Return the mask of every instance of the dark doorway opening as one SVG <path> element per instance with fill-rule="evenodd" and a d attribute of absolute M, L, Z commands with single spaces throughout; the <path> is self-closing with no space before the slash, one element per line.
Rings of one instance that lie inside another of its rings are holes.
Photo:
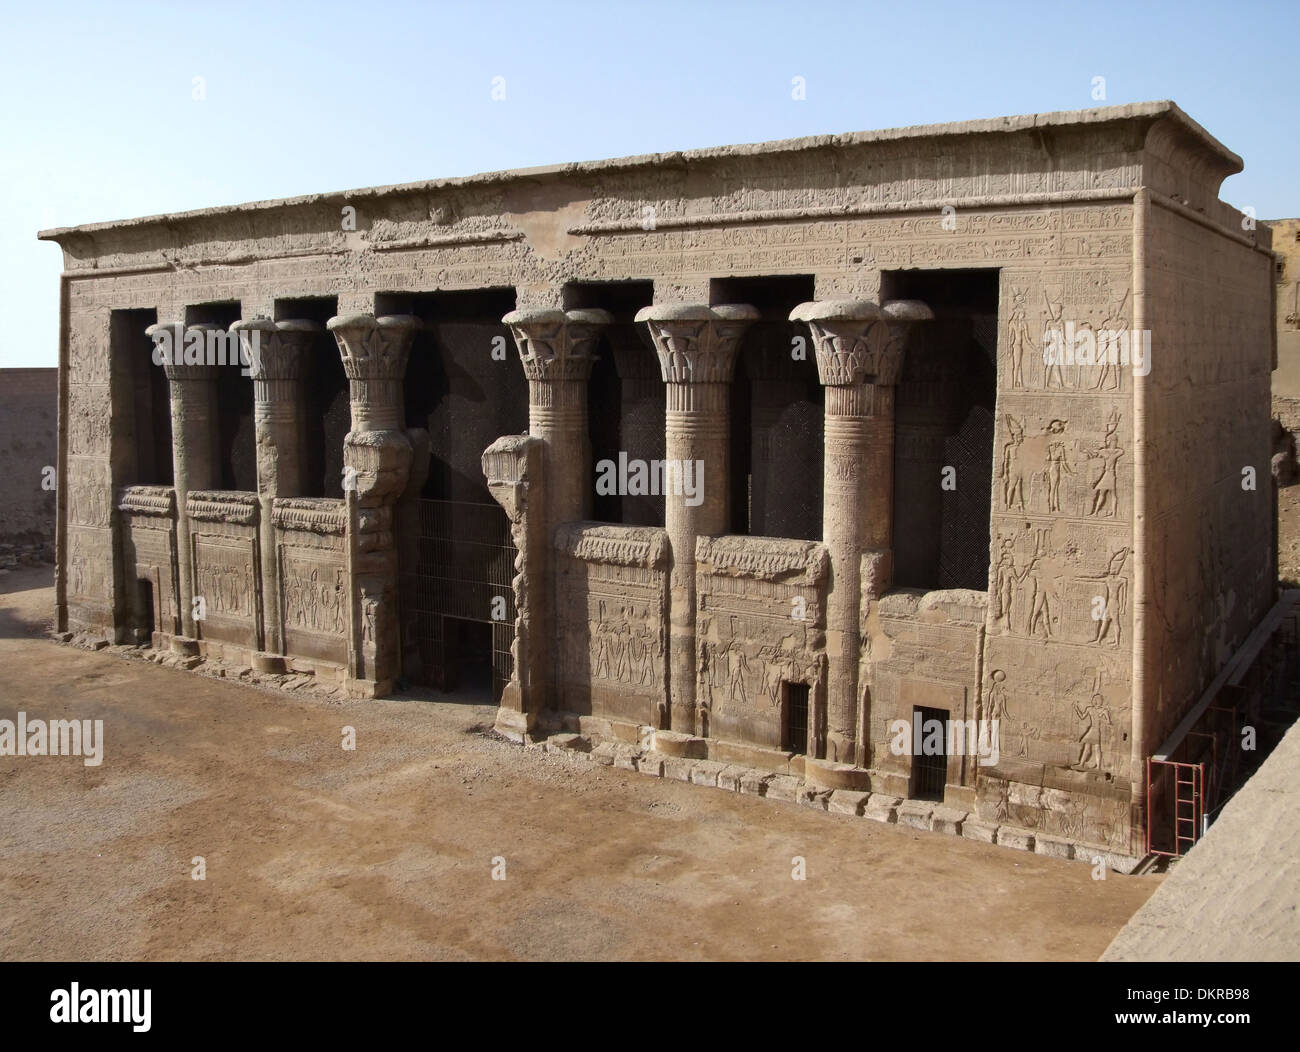
<path fill-rule="evenodd" d="M 595 484 L 598 466 L 607 459 L 617 466 L 620 452 L 630 460 L 660 461 L 664 455 L 665 389 L 657 357 L 643 325 L 634 323 L 635 312 L 653 302 L 653 283 L 647 280 L 597 283 L 573 283 L 564 288 L 565 309 L 598 308 L 610 313 L 614 321 L 603 330 L 588 387 L 588 416 L 591 457 L 592 518 L 597 521 L 631 525 L 663 526 L 664 520 L 664 498 L 662 494 L 598 493 Z"/>
<path fill-rule="evenodd" d="M 810 688 L 807 684 L 784 682 L 782 686 L 783 699 L 782 746 L 784 750 L 799 755 L 807 754 Z"/>
<path fill-rule="evenodd" d="M 226 341 L 227 350 L 234 349 L 233 360 L 228 352 L 225 365 L 219 366 L 216 383 L 216 395 L 218 422 L 217 477 L 218 489 L 229 491 L 257 492 L 256 451 L 252 381 L 240 363 L 236 341 Z M 215 324 L 228 333 L 229 327 L 241 318 L 241 305 L 239 301 L 192 305 L 186 308 L 186 324 Z"/>
<path fill-rule="evenodd" d="M 482 471 L 481 454 L 497 437 L 525 432 L 528 426 L 528 386 L 510 332 L 500 319 L 515 308 L 516 298 L 512 287 L 477 290 L 427 293 L 384 293 L 376 296 L 376 314 L 413 314 L 424 323 L 413 339 L 404 384 L 406 426 L 429 430 L 432 451 L 428 475 L 421 496 L 430 499 L 493 503 Z"/>
<path fill-rule="evenodd" d="M 482 469 L 482 452 L 500 436 L 523 433 L 528 427 L 528 386 L 510 333 L 500 320 L 516 306 L 513 288 L 457 292 L 380 294 L 376 298 L 376 314 L 413 314 L 424 323 L 413 341 L 405 379 L 405 420 L 407 427 L 428 429 L 431 447 L 428 475 L 400 536 L 403 674 L 413 683 L 471 695 L 480 688 L 497 701 L 510 675 L 515 616 L 513 582 L 516 553 L 505 512 L 490 495 Z"/>
<path fill-rule="evenodd" d="M 121 482 L 126 485 L 173 485 L 170 393 L 164 367 L 153 363 L 154 343 L 145 331 L 158 320 L 156 309 L 112 310 L 110 318 L 110 360 L 112 364 L 114 404 L 128 406 L 130 413 L 130 428 L 120 440 L 126 444 Z"/>
<path fill-rule="evenodd" d="M 793 307 L 814 299 L 815 283 L 811 274 L 768 277 L 715 279 L 710 286 L 710 302 L 715 305 L 731 303 L 749 304 L 760 311 L 760 320 L 749 326 L 740 345 L 731 392 L 730 497 L 732 533 L 819 541 L 822 536 L 822 489 L 824 434 L 824 394 L 805 329 L 787 320 Z"/>
<path fill-rule="evenodd" d="M 138 643 L 151 643 L 156 627 L 154 600 L 154 590 L 152 581 L 146 578 L 138 578 L 137 583 L 137 601 L 135 631 L 135 638 Z"/>
<path fill-rule="evenodd" d="M 351 423 L 348 383 L 335 337 L 325 329 L 328 321 L 337 314 L 337 297 L 306 297 L 275 300 L 274 321 L 309 320 L 321 326 L 309 345 L 304 369 L 302 454 L 304 458 L 304 485 L 301 493 L 282 492 L 280 496 L 326 497 L 341 499 L 343 495 L 343 444 Z"/>
<path fill-rule="evenodd" d="M 493 639 L 492 624 L 473 620 L 448 617 L 443 622 L 445 652 L 444 689 L 456 692 L 463 700 L 493 703 L 499 698 L 493 683 Z"/>
<path fill-rule="evenodd" d="M 912 777 L 909 795 L 916 799 L 936 801 L 943 801 L 947 775 L 947 743 L 948 711 L 934 708 L 917 707 L 913 709 L 912 744 Z"/>
<path fill-rule="evenodd" d="M 882 299 L 921 299 L 933 309 L 936 320 L 917 326 L 910 336 L 896 398 L 893 501 L 894 586 L 931 589 L 968 588 L 984 592 L 988 586 L 994 421 L 997 382 L 998 270 L 890 271 L 884 275 Z"/>

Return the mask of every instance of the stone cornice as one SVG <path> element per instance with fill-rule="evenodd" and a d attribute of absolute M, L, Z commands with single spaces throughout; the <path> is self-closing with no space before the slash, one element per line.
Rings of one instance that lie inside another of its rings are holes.
<path fill-rule="evenodd" d="M 825 580 L 829 571 L 829 555 L 825 546 L 818 542 L 737 535 L 715 537 L 697 537 L 695 553 L 697 572 L 715 575 L 802 584 L 812 587 Z"/>
<path fill-rule="evenodd" d="M 259 501 L 256 493 L 233 491 L 190 491 L 187 496 L 186 511 L 190 520 L 218 522 L 241 525 L 254 525 L 257 520 Z"/>
<path fill-rule="evenodd" d="M 586 522 L 565 524 L 557 529 L 555 536 L 555 549 L 581 561 L 655 569 L 662 569 L 666 564 L 668 556 L 668 538 L 665 530 L 655 527 L 634 527 Z"/>
<path fill-rule="evenodd" d="M 346 507 L 342 500 L 333 498 L 277 498 L 272 503 L 272 524 L 278 528 L 285 530 L 294 530 L 327 535 L 343 535 L 346 531 L 347 516 Z"/>
<path fill-rule="evenodd" d="M 121 511 L 141 515 L 174 518 L 176 514 L 175 491 L 172 487 L 135 485 L 124 487 L 118 491 L 117 508 Z"/>

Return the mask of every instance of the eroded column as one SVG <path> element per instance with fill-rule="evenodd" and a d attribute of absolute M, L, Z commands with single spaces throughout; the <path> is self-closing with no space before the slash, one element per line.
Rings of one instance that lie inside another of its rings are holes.
<path fill-rule="evenodd" d="M 821 382 L 825 385 L 823 534 L 831 565 L 826 615 L 828 673 L 826 714 L 817 734 L 818 753 L 831 762 L 867 765 L 867 743 L 858 741 L 858 667 L 861 645 L 860 619 L 862 591 L 876 598 L 889 587 L 892 571 L 894 392 L 902 372 L 905 324 L 929 316 L 928 308 L 914 301 L 897 301 L 882 308 L 867 300 L 833 300 L 800 304 L 791 314 L 791 320 L 809 324 Z"/>
<path fill-rule="evenodd" d="M 511 329 L 529 385 L 529 436 L 540 441 L 540 507 L 535 500 L 530 517 L 530 529 L 542 542 L 529 546 L 527 577 L 542 584 L 528 591 L 528 609 L 519 616 L 528 623 L 530 640 L 548 647 L 543 655 L 537 646 L 517 647 L 517 660 L 529 661 L 532 667 L 518 671 L 520 680 L 529 684 L 529 703 L 535 708 L 553 701 L 553 670 L 549 667 L 554 623 L 553 539 L 555 528 L 562 523 L 583 520 L 590 516 L 592 483 L 587 407 L 587 387 L 601 329 L 613 320 L 604 310 L 531 309 L 508 312 L 501 321 Z"/>
<path fill-rule="evenodd" d="M 696 733 L 695 572 L 695 538 L 725 534 L 729 526 L 729 410 L 730 388 L 739 341 L 748 325 L 759 318 L 759 312 L 749 305 L 656 305 L 641 309 L 634 319 L 646 325 L 657 352 L 666 393 L 664 492 L 665 496 L 665 526 L 671 546 L 668 720 L 660 713 L 660 728 L 692 735 Z"/>
<path fill-rule="evenodd" d="M 146 331 L 155 344 L 154 361 L 162 366 L 168 379 L 173 442 L 173 486 L 175 491 L 177 572 L 182 637 L 173 641 L 173 648 L 187 654 L 197 654 L 197 631 L 193 614 L 194 584 L 187 504 L 188 491 L 219 488 L 219 424 L 216 383 L 220 366 L 207 364 L 204 353 L 190 354 L 190 365 L 185 362 L 186 333 L 191 331 L 200 334 L 190 340 L 204 348 L 208 330 L 215 326 L 186 326 L 180 322 L 151 325 Z"/>
<path fill-rule="evenodd" d="M 349 384 L 352 427 L 345 439 L 345 497 L 348 507 L 348 576 L 350 589 L 350 676 L 354 687 L 372 695 L 388 692 L 399 673 L 398 567 L 393 529 L 394 505 L 407 486 L 414 449 L 404 427 L 403 380 L 412 339 L 421 322 L 413 316 L 360 314 L 330 318 L 327 326 L 336 338 Z"/>
<path fill-rule="evenodd" d="M 231 328 L 239 334 L 243 359 L 247 360 L 253 382 L 258 494 L 260 507 L 259 534 L 264 619 L 262 653 L 254 656 L 254 666 L 264 671 L 283 672 L 284 647 L 280 601 L 279 561 L 276 556 L 273 505 L 275 498 L 303 496 L 305 490 L 303 435 L 305 408 L 303 381 L 308 351 L 320 327 L 313 322 L 297 320 L 275 321 L 262 318 L 236 322 Z"/>

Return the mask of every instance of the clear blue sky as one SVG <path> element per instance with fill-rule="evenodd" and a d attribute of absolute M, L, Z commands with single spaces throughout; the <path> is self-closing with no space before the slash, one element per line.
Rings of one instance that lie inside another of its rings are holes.
<path fill-rule="evenodd" d="M 1171 98 L 1246 161 L 1246 171 L 1224 183 L 1223 198 L 1264 218 L 1300 215 L 1299 2 L 1068 3 L 1050 0 L 1035 3 L 773 2 L 550 3 L 479 0 L 463 3 L 167 3 L 65 4 L 0 2 L 0 198 L 8 215 L 0 227 L 0 285 L 8 315 L 0 333 L 0 366 L 56 365 L 59 248 L 34 240 L 38 229 L 308 193 L 618 155 Z M 806 77 L 806 100 L 790 97 L 794 76 Z M 490 98 L 495 76 L 506 78 L 505 101 Z M 1104 104 L 1091 99 L 1096 76 L 1106 77 Z M 205 99 L 194 100 L 194 77 L 204 77 Z"/>

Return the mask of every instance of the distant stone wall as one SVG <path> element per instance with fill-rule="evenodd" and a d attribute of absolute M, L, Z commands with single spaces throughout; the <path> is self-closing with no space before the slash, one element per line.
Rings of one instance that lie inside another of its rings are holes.
<path fill-rule="evenodd" d="M 56 494 L 53 488 L 43 488 L 44 468 L 57 465 L 58 372 L 56 368 L 0 368 L 0 472 L 4 481 L 3 498 L 0 502 L 0 544 L 16 546 L 12 548 L 0 548 L 0 562 L 19 554 L 40 554 L 52 560 L 55 529 Z"/>

